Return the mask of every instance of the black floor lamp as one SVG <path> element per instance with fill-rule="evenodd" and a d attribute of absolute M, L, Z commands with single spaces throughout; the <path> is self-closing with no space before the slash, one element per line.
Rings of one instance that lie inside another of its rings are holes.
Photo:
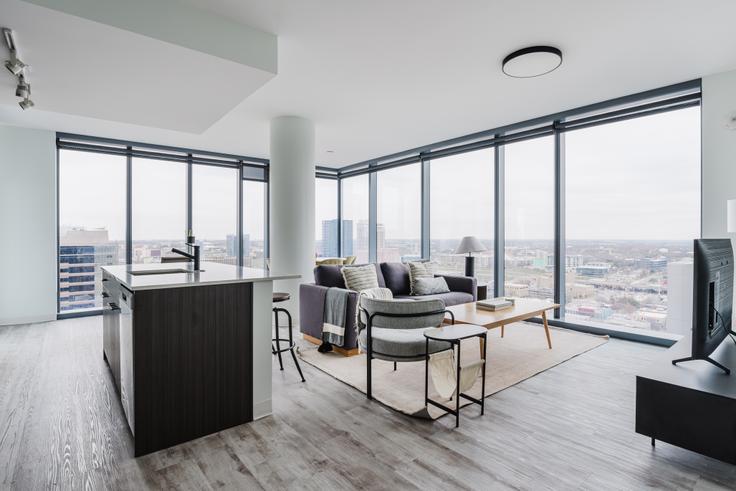
<path fill-rule="evenodd" d="M 480 241 L 479 239 L 473 236 L 463 237 L 455 252 L 457 254 L 467 254 L 465 261 L 465 276 L 472 277 L 474 276 L 474 258 L 472 255 L 473 252 L 482 252 L 487 250 Z"/>

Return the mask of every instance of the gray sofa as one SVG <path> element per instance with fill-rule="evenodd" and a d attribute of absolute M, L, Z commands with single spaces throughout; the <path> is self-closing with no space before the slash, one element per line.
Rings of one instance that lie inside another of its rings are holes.
<path fill-rule="evenodd" d="M 392 291 L 394 298 L 415 300 L 426 299 L 440 299 L 448 306 L 471 302 L 477 300 L 477 280 L 471 277 L 459 276 L 437 275 L 444 277 L 451 291 L 447 293 L 421 296 L 410 296 L 409 269 L 404 263 L 381 263 L 375 264 L 379 286 L 387 288 Z M 319 340 L 322 336 L 325 296 L 328 288 L 346 288 L 341 271 L 342 266 L 332 265 L 321 265 L 314 269 L 314 283 L 300 285 L 300 332 Z M 358 292 L 350 291 L 347 312 L 347 321 L 344 344 L 341 348 L 348 350 L 356 348 L 358 343 L 355 321 L 358 298 Z"/>

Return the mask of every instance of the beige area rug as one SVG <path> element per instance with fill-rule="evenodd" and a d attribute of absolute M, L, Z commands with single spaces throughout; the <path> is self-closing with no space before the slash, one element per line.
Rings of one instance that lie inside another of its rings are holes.
<path fill-rule="evenodd" d="M 550 328 L 553 348 L 548 350 L 542 325 L 521 322 L 506 326 L 504 339 L 500 337 L 500 329 L 493 329 L 488 332 L 488 360 L 486 372 L 486 396 L 491 395 L 608 342 L 608 336 L 597 336 L 564 329 Z M 373 360 L 373 397 L 382 403 L 402 413 L 417 417 L 436 419 L 446 414 L 433 406 L 424 408 L 424 361 L 399 363 L 397 371 L 393 371 L 393 363 L 380 360 Z M 366 358 L 364 354 L 348 357 L 333 353 L 318 353 L 316 345 L 300 345 L 299 353 L 302 360 L 362 392 L 366 393 Z M 480 358 L 479 341 L 475 338 L 462 342 L 462 365 Z M 430 374 L 430 398 L 449 405 L 449 399 L 443 399 L 435 392 Z M 467 393 L 480 399 L 481 390 L 481 377 Z M 461 407 L 471 403 L 461 398 Z"/>

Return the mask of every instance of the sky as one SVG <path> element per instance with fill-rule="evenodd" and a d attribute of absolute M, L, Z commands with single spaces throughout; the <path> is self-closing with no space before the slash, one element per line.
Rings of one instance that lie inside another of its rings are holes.
<path fill-rule="evenodd" d="M 569 240 L 690 240 L 700 235 L 700 109 L 695 107 L 566 133 L 566 233 Z M 434 160 L 431 164 L 431 212 L 430 227 L 432 239 L 454 239 L 468 234 L 491 240 L 493 233 L 493 195 L 494 191 L 493 148 Z M 505 147 L 505 229 L 507 240 L 552 240 L 554 227 L 554 149 L 552 136 L 511 144 Z M 378 222 L 384 224 L 387 238 L 418 238 L 420 233 L 420 212 L 419 163 L 378 173 Z M 345 218 L 368 217 L 367 176 L 343 180 Z M 318 197 L 327 192 L 318 184 L 316 236 L 321 238 L 321 219 L 335 218 L 334 196 Z"/>
<path fill-rule="evenodd" d="M 696 107 L 566 133 L 566 233 L 569 240 L 623 239 L 634 240 L 688 240 L 700 236 L 700 109 Z M 493 148 L 434 160 L 431 165 L 431 239 L 455 239 L 469 234 L 491 240 L 493 233 Z M 111 240 L 125 240 L 125 157 L 61 150 L 60 155 L 60 226 L 107 227 Z M 506 173 L 506 235 L 508 239 L 552 239 L 554 203 L 553 145 L 551 136 L 505 146 Z M 186 233 L 186 166 L 181 163 L 133 159 L 133 235 L 134 239 L 177 239 Z M 237 172 L 231 169 L 195 165 L 193 171 L 193 204 L 194 232 L 198 239 L 222 240 L 236 232 Z M 418 163 L 378 173 L 378 220 L 385 225 L 386 239 L 418 239 L 420 234 L 420 168 Z M 264 183 L 246 182 L 244 196 L 245 231 L 255 240 L 263 239 Z M 368 218 L 368 179 L 366 175 L 343 180 L 344 217 L 355 221 Z M 317 179 L 315 237 L 321 238 L 321 220 L 336 218 L 336 183 Z"/>
<path fill-rule="evenodd" d="M 89 228 L 107 228 L 110 240 L 125 240 L 125 211 L 126 157 L 62 150 L 60 154 L 60 223 L 61 227 L 78 226 Z M 132 162 L 132 220 L 133 240 L 183 240 L 186 236 L 186 163 L 134 158 Z M 238 173 L 235 169 L 198 165 L 193 166 L 193 229 L 198 240 L 225 240 L 227 235 L 235 235 L 237 228 L 237 199 Z M 251 181 L 244 181 L 244 231 L 254 240 L 263 240 L 265 202 L 265 184 Z"/>

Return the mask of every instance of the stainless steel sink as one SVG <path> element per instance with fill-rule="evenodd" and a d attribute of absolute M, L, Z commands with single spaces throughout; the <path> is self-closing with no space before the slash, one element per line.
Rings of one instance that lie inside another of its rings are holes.
<path fill-rule="evenodd" d="M 171 269 L 145 270 L 129 271 L 128 270 L 128 274 L 135 276 L 144 275 L 156 275 L 171 274 L 188 273 L 192 273 L 193 271 L 187 269 L 179 268 L 173 268 Z"/>

